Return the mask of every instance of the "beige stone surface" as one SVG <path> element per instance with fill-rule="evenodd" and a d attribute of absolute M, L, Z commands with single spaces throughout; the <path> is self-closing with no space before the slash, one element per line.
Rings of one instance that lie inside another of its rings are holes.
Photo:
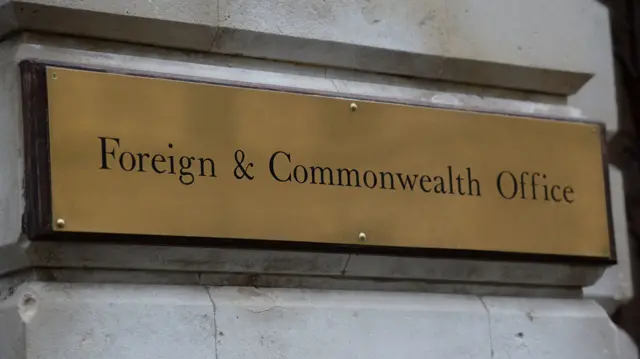
<path fill-rule="evenodd" d="M 377 0 L 189 0 L 85 1 L 53 0 L 5 0 L 0 15 L 2 34 L 14 31 L 33 30 L 154 45 L 215 52 L 339 67 L 557 94 L 574 94 L 597 73 L 599 64 L 592 60 L 594 51 L 610 54 L 609 43 L 599 40 L 609 33 L 606 8 L 596 0 L 569 0 L 559 3 L 553 0 L 525 1 L 495 0 L 489 4 L 467 0 L 411 0 L 396 2 Z M 590 40 L 596 35 L 599 41 Z"/>

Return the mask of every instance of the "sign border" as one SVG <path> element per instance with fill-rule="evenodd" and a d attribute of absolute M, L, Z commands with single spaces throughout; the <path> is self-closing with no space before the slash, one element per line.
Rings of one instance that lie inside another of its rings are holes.
<path fill-rule="evenodd" d="M 30 240 L 53 240 L 57 241 L 100 242 L 127 244 L 167 245 L 279 250 L 300 250 L 316 252 L 389 255 L 408 257 L 423 257 L 531 262 L 549 262 L 612 265 L 617 263 L 617 257 L 611 207 L 611 198 L 609 178 L 609 166 L 605 124 L 599 121 L 579 120 L 554 116 L 544 116 L 459 108 L 441 105 L 427 105 L 423 103 L 369 96 L 344 97 L 330 92 L 304 90 L 288 87 L 262 85 L 258 86 L 236 81 L 205 81 L 193 78 L 162 74 L 93 66 L 82 66 L 52 61 L 23 60 L 19 63 L 22 88 L 22 103 L 25 173 L 25 209 L 22 222 L 23 231 Z M 473 250 L 396 247 L 281 241 L 276 240 L 207 238 L 174 236 L 55 232 L 52 226 L 52 200 L 50 172 L 47 83 L 46 71 L 48 67 L 161 79 L 292 93 L 340 99 L 415 106 L 419 107 L 540 119 L 555 121 L 585 123 L 598 126 L 600 131 L 609 242 L 611 257 L 599 257 Z"/>

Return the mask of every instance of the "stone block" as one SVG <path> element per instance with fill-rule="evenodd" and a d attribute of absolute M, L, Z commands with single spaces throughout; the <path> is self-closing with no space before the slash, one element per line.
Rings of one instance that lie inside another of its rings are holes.
<path fill-rule="evenodd" d="M 4 359 L 26 359 L 26 350 L 25 339 L 22 322 L 17 312 L 0 309 L 0 356 Z"/>
<path fill-rule="evenodd" d="M 477 297 L 396 293 L 284 290 L 275 290 L 227 287 L 209 289 L 216 309 L 218 357 L 230 359 L 251 358 L 367 359 L 390 358 L 449 358 L 490 359 L 490 349 L 487 314 Z"/>
<path fill-rule="evenodd" d="M 614 237 L 618 260 L 618 264 L 608 268 L 597 282 L 583 289 L 585 297 L 596 300 L 602 306 L 611 314 L 618 306 L 634 297 L 633 276 L 633 263 L 638 261 L 633 256 L 634 251 L 630 251 L 629 235 L 626 218 L 624 186 L 622 174 L 620 170 L 610 165 L 610 190 Z"/>
<path fill-rule="evenodd" d="M 183 287 L 112 285 L 92 285 L 32 283 L 20 288 L 18 312 L 26 329 L 27 358 L 68 359 L 147 359 L 166 359 L 187 358 L 216 359 L 214 336 L 215 321 L 212 305 L 206 290 L 201 287 Z"/>
<path fill-rule="evenodd" d="M 12 62 L 15 54 L 15 41 L 8 41 L 0 44 L 0 247 L 17 242 L 21 232 L 21 223 L 24 203 L 22 197 L 23 165 L 21 110 L 21 85 L 17 66 Z"/>
<path fill-rule="evenodd" d="M 573 358 L 590 359 L 607 359 L 619 358 L 618 354 L 617 329 L 604 310 L 592 301 L 584 300 L 559 300 L 549 299 L 484 297 L 483 300 L 489 313 L 491 329 L 491 337 L 495 359 L 532 359 L 536 358 L 555 359 Z"/>
<path fill-rule="evenodd" d="M 637 346 L 632 337 L 631 337 L 625 332 L 621 330 L 618 330 L 617 341 L 617 358 L 632 359 L 638 359 L 640 354 L 639 353 Z"/>
<path fill-rule="evenodd" d="M 2 35 L 16 31 L 32 30 L 177 48 L 216 52 L 368 71 L 565 95 L 576 93 L 601 69 L 591 61 L 594 52 L 602 53 L 606 65 L 610 63 L 610 43 L 599 40 L 609 34 L 607 9 L 596 1 L 569 0 L 559 4 L 552 0 L 537 2 L 500 0 L 490 5 L 464 0 L 411 0 L 391 3 L 383 0 L 330 0 L 319 2 L 312 0 L 184 0 L 126 1 L 8 0 L 0 13 Z M 584 41 L 585 34 L 598 35 L 598 41 Z M 538 21 L 540 17 L 545 19 L 544 26 Z"/>
<path fill-rule="evenodd" d="M 206 51 L 210 49 L 215 35 L 217 19 L 217 4 L 215 0 L 186 0 L 176 1 L 162 0 L 148 1 L 144 0 L 128 1 L 80 1 L 58 0 L 14 0 L 7 4 L 7 18 L 14 19 L 15 27 L 12 31 L 33 30 L 85 37 L 91 37 L 161 46 Z"/>
<path fill-rule="evenodd" d="M 579 45 L 584 43 L 583 33 L 596 30 L 608 33 L 608 26 L 600 26 L 609 19 L 606 8 L 595 1 L 570 0 L 559 4 L 552 0 L 534 2 L 501 0 L 487 4 L 464 0 L 414 0 L 398 2 L 379 0 L 332 0 L 320 2 L 309 0 L 300 1 L 280 0 L 220 0 L 220 29 L 214 45 L 214 51 L 278 59 L 461 82 L 563 94 L 573 94 L 588 81 L 594 69 L 589 62 L 591 47 Z M 545 18 L 543 27 L 539 18 Z"/>
<path fill-rule="evenodd" d="M 522 0 L 496 0 L 489 4 L 465 0 L 407 0 L 399 3 L 382 0 L 329 0 L 321 2 L 310 0 L 219 0 L 220 16 L 220 26 L 224 28 L 248 30 L 258 33 L 270 33 L 294 37 L 365 46 L 403 52 L 435 55 L 447 58 L 468 59 L 550 69 L 585 70 L 589 68 L 588 64 L 591 48 L 583 43 L 584 32 L 595 33 L 594 25 L 607 27 L 608 13 L 605 7 L 595 1 L 569 0 L 560 4 L 552 0 L 541 0 L 533 3 Z M 545 20 L 542 25 L 539 20 L 542 16 Z"/>
<path fill-rule="evenodd" d="M 4 285 L 4 280 L 0 279 L 0 358 L 7 359 L 26 359 L 26 344 L 25 327 L 17 309 L 18 307 L 15 295 L 15 287 L 12 285 Z"/>
<path fill-rule="evenodd" d="M 0 0 L 0 38 L 9 34 L 19 28 L 13 9 L 13 4 L 8 0 Z"/>
<path fill-rule="evenodd" d="M 515 298 L 366 291 L 261 289 L 246 287 L 163 286 L 149 285 L 83 284 L 33 282 L 4 286 L 0 282 L 0 357 L 4 359 L 155 359 L 196 358 L 200 359 L 271 358 L 347 359 L 407 358 L 524 359 L 535 358 L 636 359 L 638 354 L 632 342 L 613 325 L 602 308 L 589 300 Z"/>

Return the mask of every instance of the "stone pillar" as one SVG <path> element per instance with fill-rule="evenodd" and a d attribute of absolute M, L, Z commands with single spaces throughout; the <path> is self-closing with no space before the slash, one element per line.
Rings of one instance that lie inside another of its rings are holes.
<path fill-rule="evenodd" d="M 635 346 L 608 316 L 633 296 L 621 170 L 612 165 L 608 168 L 618 265 L 608 267 L 571 263 L 541 263 L 334 253 L 116 243 L 29 241 L 23 233 L 24 195 L 24 152 L 19 64 L 24 59 L 125 73 L 142 73 L 212 82 L 220 81 L 261 86 L 279 86 L 345 97 L 362 97 L 493 112 L 603 121 L 611 137 L 619 130 L 608 8 L 595 0 L 496 0 L 489 2 L 458 0 L 244 0 L 114 1 L 0 0 L 0 213 L 0 359 L 257 358 L 528 358 L 569 359 L 638 358 Z"/>

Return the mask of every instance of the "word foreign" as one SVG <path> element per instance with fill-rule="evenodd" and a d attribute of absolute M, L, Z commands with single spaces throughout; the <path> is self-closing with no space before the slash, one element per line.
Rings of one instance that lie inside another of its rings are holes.
<path fill-rule="evenodd" d="M 203 177 L 216 177 L 215 166 L 213 159 L 206 157 L 180 156 L 179 158 L 172 154 L 151 153 L 143 152 L 134 153 L 126 151 L 116 152 L 120 147 L 120 138 L 98 137 L 100 141 L 101 153 L 101 164 L 100 169 L 107 170 L 112 170 L 114 165 L 127 172 L 153 172 L 159 174 L 178 175 L 181 183 L 185 185 L 190 185 L 194 183 L 196 176 Z M 194 162 L 199 171 L 193 172 Z M 173 144 L 169 143 L 167 149 L 173 149 Z"/>
<path fill-rule="evenodd" d="M 481 197 L 483 193 L 480 180 L 474 176 L 471 166 L 463 168 L 461 172 L 449 164 L 441 173 L 407 173 L 343 167 L 337 168 L 325 165 L 309 165 L 296 162 L 292 154 L 284 151 L 275 151 L 265 164 L 271 179 L 279 183 L 287 183 L 299 185 L 314 185 L 426 193 Z M 174 146 L 170 142 L 163 153 L 137 152 L 122 150 L 120 137 L 98 137 L 100 145 L 100 170 L 121 170 L 125 172 L 149 172 L 162 175 L 175 175 L 184 186 L 192 186 L 198 177 L 217 178 L 216 166 L 213 158 L 178 155 L 174 154 Z M 532 171 L 524 171 L 517 173 L 506 170 L 497 173 L 495 182 L 497 195 L 506 200 L 528 200 L 572 204 L 575 200 L 575 189 L 569 185 L 550 183 L 548 176 L 543 173 Z M 237 181 L 252 181 L 256 179 L 255 166 L 247 157 L 243 150 L 239 149 L 234 152 L 235 166 L 231 174 Z"/>

